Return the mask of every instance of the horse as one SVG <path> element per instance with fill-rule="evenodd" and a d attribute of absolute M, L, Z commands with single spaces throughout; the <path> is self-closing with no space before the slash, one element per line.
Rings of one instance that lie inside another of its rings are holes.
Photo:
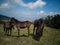
<path fill-rule="evenodd" d="M 34 21 L 34 25 L 33 34 L 34 37 L 34 32 L 36 36 L 38 38 L 40 38 L 43 34 L 43 30 L 44 26 L 43 19 L 41 18 L 39 19 Z M 36 31 L 36 34 L 35 32 Z"/>
<path fill-rule="evenodd" d="M 20 28 L 24 28 L 22 29 L 27 28 L 28 30 L 28 35 L 29 37 L 30 30 L 31 29 L 29 29 L 32 23 L 33 22 L 27 21 L 18 21 L 18 20 L 14 18 L 10 19 L 15 22 L 16 27 L 18 31 L 18 38 L 20 35 Z"/>
<path fill-rule="evenodd" d="M 11 20 L 9 21 L 4 21 L 3 24 L 4 31 L 6 35 L 11 35 L 12 31 L 13 28 L 14 30 L 14 25 L 12 21 Z"/>

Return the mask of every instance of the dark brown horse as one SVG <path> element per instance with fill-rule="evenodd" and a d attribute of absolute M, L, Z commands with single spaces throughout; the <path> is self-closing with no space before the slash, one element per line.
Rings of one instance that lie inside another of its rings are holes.
<path fill-rule="evenodd" d="M 20 36 L 20 28 L 27 28 L 28 30 L 28 35 L 29 37 L 30 30 L 29 29 L 32 23 L 29 21 L 19 21 L 13 18 L 12 17 L 12 21 L 16 23 L 15 24 L 17 28 L 18 32 L 18 36 Z"/>
<path fill-rule="evenodd" d="M 37 19 L 39 20 L 35 20 L 34 23 L 33 35 L 34 37 L 34 33 L 36 29 L 36 33 L 35 34 L 37 38 L 38 38 L 43 35 L 43 30 L 44 26 L 43 19 Z"/>
<path fill-rule="evenodd" d="M 9 21 L 4 21 L 3 27 L 4 29 L 5 34 L 10 35 L 11 35 L 12 31 L 12 28 L 14 28 L 14 25 L 11 20 Z"/>

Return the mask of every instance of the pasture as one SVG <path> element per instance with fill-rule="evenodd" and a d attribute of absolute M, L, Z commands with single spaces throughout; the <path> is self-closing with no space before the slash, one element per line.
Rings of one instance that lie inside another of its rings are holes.
<path fill-rule="evenodd" d="M 45 26 L 44 28 L 43 35 L 40 39 L 40 41 L 35 41 L 37 40 L 33 39 L 33 34 L 32 36 L 33 30 L 33 25 L 30 26 L 30 34 L 28 38 L 28 34 L 27 30 L 28 32 L 27 28 L 23 29 L 21 29 L 20 34 L 22 36 L 18 37 L 16 36 L 18 36 L 18 32 L 16 28 L 13 30 L 12 31 L 12 36 L 8 36 L 4 35 L 3 26 L 4 25 L 0 24 L 0 45 L 60 45 L 60 29 L 56 29 L 50 28 Z"/>

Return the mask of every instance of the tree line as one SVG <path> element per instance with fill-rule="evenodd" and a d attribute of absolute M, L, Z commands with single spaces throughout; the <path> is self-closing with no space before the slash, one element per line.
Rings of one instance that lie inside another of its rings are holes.
<path fill-rule="evenodd" d="M 45 25 L 50 27 L 60 29 L 60 14 L 56 14 L 52 16 L 48 16 L 44 19 Z"/>

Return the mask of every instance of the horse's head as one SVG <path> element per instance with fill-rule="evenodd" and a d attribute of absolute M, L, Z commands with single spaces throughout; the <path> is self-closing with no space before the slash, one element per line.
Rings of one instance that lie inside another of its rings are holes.
<path fill-rule="evenodd" d="M 41 25 L 43 23 L 43 19 L 41 18 L 38 20 Z"/>
<path fill-rule="evenodd" d="M 12 26 L 13 28 L 16 23 L 15 18 L 11 18 L 10 21 L 11 28 Z"/>
<path fill-rule="evenodd" d="M 10 22 L 15 24 L 17 21 L 13 16 L 10 21 Z"/>
<path fill-rule="evenodd" d="M 14 25 L 15 25 L 17 21 L 13 16 L 10 20 L 10 25 L 14 30 Z"/>

